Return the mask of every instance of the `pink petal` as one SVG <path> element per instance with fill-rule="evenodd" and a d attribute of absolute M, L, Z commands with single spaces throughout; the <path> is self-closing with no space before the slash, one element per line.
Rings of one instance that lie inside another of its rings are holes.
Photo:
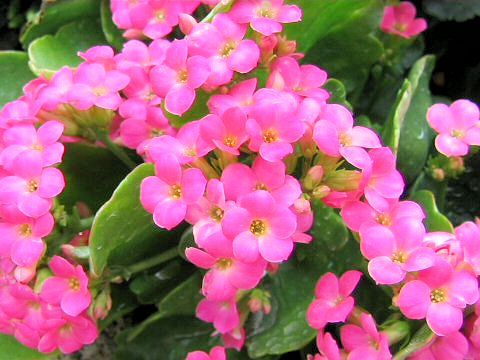
<path fill-rule="evenodd" d="M 233 241 L 233 251 L 235 258 L 243 262 L 247 263 L 256 261 L 259 255 L 258 240 L 250 231 L 244 231 L 235 237 Z"/>
<path fill-rule="evenodd" d="M 470 100 L 461 99 L 453 102 L 450 106 L 450 110 L 452 114 L 455 119 L 455 123 L 454 128 L 459 127 L 463 129 L 469 128 L 475 125 L 480 119 L 480 112 L 478 106 Z"/>
<path fill-rule="evenodd" d="M 356 325 L 346 325 L 340 328 L 340 334 L 343 346 L 347 351 L 351 351 L 357 348 L 359 348 L 369 344 L 370 340 L 368 335 L 363 329 Z"/>
<path fill-rule="evenodd" d="M 170 45 L 166 52 L 166 57 L 164 63 L 169 67 L 173 69 L 178 70 L 185 66 L 187 60 L 187 56 L 188 48 L 186 39 L 182 40 L 175 39 Z"/>
<path fill-rule="evenodd" d="M 389 257 L 385 256 L 379 256 L 381 257 L 376 257 L 371 260 L 368 265 L 368 270 L 371 277 L 375 280 L 377 284 L 394 284 L 398 283 L 404 279 L 406 272 L 396 263 L 392 261 Z"/>
<path fill-rule="evenodd" d="M 317 329 L 322 329 L 327 323 L 326 316 L 326 312 L 328 308 L 323 300 L 314 300 L 309 306 L 307 310 L 306 317 L 309 324 L 312 328 Z"/>
<path fill-rule="evenodd" d="M 189 247 L 185 249 L 185 254 L 188 260 L 198 267 L 205 269 L 209 269 L 215 264 L 216 260 L 216 259 L 207 253 L 199 249 L 193 247 Z"/>
<path fill-rule="evenodd" d="M 240 42 L 236 48 L 231 54 L 228 58 L 227 61 L 229 68 L 237 72 L 242 73 L 247 73 L 256 67 L 260 56 L 260 51 L 258 45 L 252 40 L 247 39 Z"/>
<path fill-rule="evenodd" d="M 320 120 L 315 124 L 314 133 L 313 137 L 316 143 L 320 150 L 330 156 L 340 156 L 339 150 L 340 148 L 340 143 L 338 139 L 338 133 L 334 125 L 330 122 L 326 120 Z"/>
<path fill-rule="evenodd" d="M 276 141 L 271 143 L 262 143 L 260 147 L 259 152 L 263 159 L 273 162 L 282 160 L 285 157 L 293 152 L 293 148 L 291 144 L 286 142 L 280 141 Z"/>
<path fill-rule="evenodd" d="M 49 199 L 45 199 L 40 197 L 34 193 L 30 193 L 22 197 L 18 204 L 19 210 L 26 215 L 35 218 L 43 215 L 49 211 L 52 205 L 52 201 Z"/>
<path fill-rule="evenodd" d="M 455 271 L 452 276 L 449 282 L 448 291 L 451 295 L 455 297 L 461 301 L 467 304 L 473 304 L 478 300 L 479 296 L 478 283 L 476 278 L 469 272 L 464 270 L 462 271 Z"/>
<path fill-rule="evenodd" d="M 478 127 L 474 126 L 467 130 L 463 138 L 463 141 L 470 145 L 480 145 L 480 127 Z"/>
<path fill-rule="evenodd" d="M 360 169 L 366 168 L 371 161 L 366 150 L 360 147 L 354 146 L 349 146 L 347 147 L 341 147 L 339 151 L 342 156 L 351 164 Z"/>
<path fill-rule="evenodd" d="M 181 167 L 177 159 L 173 154 L 166 153 L 155 158 L 155 169 L 158 177 L 162 180 L 169 185 L 174 185 L 180 183 L 182 175 Z"/>
<path fill-rule="evenodd" d="M 355 126 L 347 133 L 352 137 L 352 146 L 358 146 L 368 148 L 376 148 L 381 147 L 380 139 L 376 133 L 370 129 L 365 127 L 359 126 Z"/>
<path fill-rule="evenodd" d="M 172 88 L 177 85 L 178 81 L 178 75 L 176 71 L 164 65 L 158 65 L 152 68 L 150 73 L 151 83 L 153 89 L 157 95 L 161 97 L 165 97 Z"/>
<path fill-rule="evenodd" d="M 193 203 L 199 200 L 202 196 L 205 190 L 206 185 L 207 181 L 201 170 L 196 168 L 191 168 L 185 170 L 183 174 L 181 182 L 181 186 L 182 196 L 186 203 L 189 204 Z"/>
<path fill-rule="evenodd" d="M 282 25 L 276 21 L 268 18 L 253 18 L 250 23 L 251 27 L 256 31 L 266 36 L 268 36 L 274 33 L 277 33 L 282 31 Z"/>
<path fill-rule="evenodd" d="M 354 301 L 353 297 L 348 297 L 334 307 L 328 309 L 327 312 L 326 319 L 329 323 L 338 322 L 344 322 L 351 312 L 354 306 Z"/>
<path fill-rule="evenodd" d="M 207 299 L 214 301 L 227 301 L 231 299 L 237 290 L 232 284 L 230 280 L 228 272 L 215 270 L 210 270 L 204 277 L 202 290 Z"/>
<path fill-rule="evenodd" d="M 40 294 L 41 299 L 51 304 L 59 304 L 64 294 L 70 289 L 68 279 L 64 278 L 55 277 L 47 278 L 43 284 Z"/>
<path fill-rule="evenodd" d="M 361 276 L 362 276 L 362 272 L 355 270 L 349 270 L 342 275 L 339 280 L 339 290 L 340 294 L 344 297 L 349 296 L 354 290 L 360 280 Z"/>
<path fill-rule="evenodd" d="M 158 204 L 155 208 L 153 215 L 154 222 L 159 226 L 168 230 L 170 230 L 179 224 L 184 220 L 186 213 L 186 209 L 187 207 L 185 202 L 180 200 L 176 200 L 166 199 Z"/>
<path fill-rule="evenodd" d="M 61 307 L 63 311 L 67 314 L 71 316 L 77 316 L 86 309 L 87 309 L 91 302 L 91 296 L 88 290 L 84 292 L 78 291 L 69 291 L 65 293 L 61 300 Z"/>
<path fill-rule="evenodd" d="M 11 171 L 16 175 L 21 177 L 25 179 L 31 179 L 40 176 L 42 169 L 42 164 L 41 155 L 38 151 L 32 150 L 28 150 L 21 153 L 22 154 L 16 157 L 12 164 Z"/>
<path fill-rule="evenodd" d="M 338 279 L 336 275 L 330 272 L 329 272 L 320 277 L 320 278 L 317 282 L 315 288 L 315 297 L 328 301 L 332 301 L 336 300 L 339 296 L 339 284 Z"/>
<path fill-rule="evenodd" d="M 252 217 L 247 210 L 239 207 L 235 207 L 226 211 L 222 220 L 222 229 L 224 233 L 227 237 L 233 238 L 242 232 L 249 229 L 252 221 Z"/>
<path fill-rule="evenodd" d="M 430 267 L 434 265 L 436 256 L 435 252 L 431 248 L 423 247 L 419 247 L 409 254 L 407 260 L 403 265 L 403 269 L 409 272 L 423 270 Z"/>
<path fill-rule="evenodd" d="M 349 202 L 345 204 L 340 213 L 347 226 L 352 230 L 358 232 L 361 225 L 365 223 L 374 221 L 376 213 L 369 205 L 363 202 L 357 201 Z"/>
<path fill-rule="evenodd" d="M 260 253 L 264 259 L 270 262 L 281 262 L 288 259 L 293 249 L 293 242 L 291 238 L 287 239 L 279 239 L 271 235 L 262 236 L 259 240 L 259 249 Z"/>
<path fill-rule="evenodd" d="M 167 94 L 165 100 L 165 109 L 169 112 L 173 114 L 181 116 L 185 112 L 190 108 L 194 101 L 196 96 L 195 91 L 187 86 L 183 85 L 178 85 L 169 90 Z"/>
<path fill-rule="evenodd" d="M 438 151 L 443 154 L 447 156 L 462 156 L 467 154 L 469 149 L 468 145 L 461 140 L 457 138 L 453 137 L 448 134 L 439 134 L 435 139 L 435 145 Z"/>
<path fill-rule="evenodd" d="M 149 212 L 153 213 L 155 208 L 157 204 L 165 199 L 169 195 L 170 186 L 155 176 L 149 176 L 144 179 L 141 184 L 140 189 L 140 199 L 141 203 L 145 208 Z"/>
<path fill-rule="evenodd" d="M 279 22 L 284 23 L 289 23 L 301 21 L 302 17 L 302 12 L 301 8 L 296 5 L 283 5 L 278 13 L 276 18 Z"/>
<path fill-rule="evenodd" d="M 187 69 L 188 77 L 187 84 L 190 89 L 195 89 L 203 85 L 209 76 L 211 71 L 209 64 L 207 59 L 201 56 L 191 56 L 187 61 Z"/>
<path fill-rule="evenodd" d="M 440 336 L 444 336 L 452 333 L 459 330 L 463 323 L 463 314 L 462 310 L 452 306 L 447 303 L 432 303 L 428 309 L 426 317 L 427 323 L 434 333 Z"/>
<path fill-rule="evenodd" d="M 237 288 L 242 289 L 250 289 L 256 287 L 260 281 L 264 273 L 266 266 L 266 262 L 260 259 L 259 261 L 252 263 L 244 263 L 236 261 L 234 265 L 230 270 L 229 274 L 231 283 Z"/>
<path fill-rule="evenodd" d="M 390 230 L 383 226 L 379 225 L 377 226 L 370 226 L 365 229 L 360 227 L 361 249 L 362 253 L 367 259 L 371 259 L 380 256 L 385 256 L 389 257 L 393 254 L 395 245 L 395 240 L 394 236 Z"/>
<path fill-rule="evenodd" d="M 27 240 L 18 240 L 13 243 L 11 249 L 11 258 L 13 262 L 19 266 L 29 267 L 35 264 L 40 258 L 45 248 L 44 242 L 40 239 L 31 238 Z"/>
<path fill-rule="evenodd" d="M 56 276 L 69 278 L 75 276 L 75 269 L 73 265 L 69 263 L 66 259 L 60 256 L 54 256 L 51 260 L 49 264 L 50 267 L 53 272 Z"/>
<path fill-rule="evenodd" d="M 405 284 L 400 291 L 396 302 L 403 314 L 411 319 L 421 319 L 425 318 L 431 304 L 430 295 L 431 289 L 423 282 L 416 279 Z"/>
<path fill-rule="evenodd" d="M 451 112 L 448 106 L 444 104 L 434 104 L 428 109 L 427 114 L 427 120 L 430 126 L 438 132 L 441 133 L 450 133 L 454 127 L 454 120 Z"/>
<path fill-rule="evenodd" d="M 42 172 L 39 185 L 37 191 L 38 195 L 44 198 L 52 198 L 56 196 L 62 192 L 65 186 L 65 182 L 64 177 L 61 171 L 56 168 L 45 168 Z"/>
<path fill-rule="evenodd" d="M 297 227 L 297 222 L 295 214 L 287 208 L 282 208 L 277 206 L 276 211 L 267 218 L 270 230 L 275 237 L 283 239 L 287 238 L 293 235 Z"/>
<path fill-rule="evenodd" d="M 241 197 L 239 201 L 239 205 L 249 211 L 249 212 L 253 218 L 262 218 L 268 216 L 275 208 L 275 201 L 270 193 L 264 190 L 257 190 Z"/>

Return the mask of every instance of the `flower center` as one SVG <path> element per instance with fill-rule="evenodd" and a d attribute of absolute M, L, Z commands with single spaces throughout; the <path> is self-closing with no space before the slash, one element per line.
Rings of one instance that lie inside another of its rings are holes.
<path fill-rule="evenodd" d="M 150 131 L 150 137 L 157 137 L 163 135 L 164 135 L 164 131 L 159 129 L 153 128 Z"/>
<path fill-rule="evenodd" d="M 216 263 L 218 269 L 222 270 L 226 270 L 232 266 L 233 264 L 233 260 L 228 258 L 220 258 Z"/>
<path fill-rule="evenodd" d="M 407 24 L 403 23 L 396 23 L 394 26 L 395 29 L 400 32 L 405 32 L 407 28 Z"/>
<path fill-rule="evenodd" d="M 176 199 L 177 199 L 181 198 L 182 194 L 181 186 L 176 184 L 172 186 L 171 185 L 170 192 L 170 196 Z"/>
<path fill-rule="evenodd" d="M 188 74 L 186 69 L 182 69 L 178 71 L 178 76 L 177 74 L 178 81 L 182 83 L 186 83 L 188 79 Z"/>
<path fill-rule="evenodd" d="M 265 234 L 266 232 L 267 225 L 266 225 L 265 221 L 257 219 L 253 220 L 250 226 L 250 232 L 256 236 L 261 236 Z"/>
<path fill-rule="evenodd" d="M 433 303 L 437 303 L 444 302 L 446 299 L 446 295 L 445 290 L 441 289 L 435 289 L 431 292 L 430 297 L 430 298 Z"/>
<path fill-rule="evenodd" d="M 254 188 L 254 190 L 263 190 L 268 191 L 268 190 L 267 186 L 263 183 L 261 182 L 257 182 Z"/>
<path fill-rule="evenodd" d="M 216 221 L 219 222 L 223 219 L 224 213 L 224 212 L 221 208 L 217 206 L 213 206 L 210 211 L 210 217 Z"/>
<path fill-rule="evenodd" d="M 393 262 L 404 263 L 407 259 L 407 255 L 401 251 L 398 251 L 394 253 L 391 258 Z"/>
<path fill-rule="evenodd" d="M 274 129 L 267 129 L 263 134 L 264 141 L 267 143 L 271 143 L 277 141 L 278 139 L 278 132 Z"/>
<path fill-rule="evenodd" d="M 237 137 L 233 136 L 227 136 L 224 140 L 224 144 L 229 147 L 235 147 L 237 143 Z"/>
<path fill-rule="evenodd" d="M 230 41 L 226 43 L 222 49 L 221 48 L 220 55 L 225 58 L 231 55 L 231 54 L 236 47 L 236 45 L 234 42 Z"/>
<path fill-rule="evenodd" d="M 60 332 L 63 334 L 67 333 L 71 333 L 73 330 L 73 326 L 70 324 L 68 323 L 64 325 L 60 328 Z"/>
<path fill-rule="evenodd" d="M 69 286 L 73 291 L 77 291 L 80 290 L 80 284 L 77 278 L 72 277 L 72 278 L 69 279 Z"/>
<path fill-rule="evenodd" d="M 162 22 L 165 20 L 165 11 L 163 10 L 159 10 L 155 12 L 155 17 L 157 21 Z"/>
<path fill-rule="evenodd" d="M 196 149 L 192 147 L 185 147 L 183 152 L 186 156 L 195 157 L 197 154 Z"/>
<path fill-rule="evenodd" d="M 274 18 L 275 16 L 275 12 L 271 7 L 269 2 L 265 2 L 261 5 L 263 6 L 258 10 L 257 15 L 260 17 L 270 18 Z"/>
<path fill-rule="evenodd" d="M 383 214 L 379 214 L 378 216 L 377 214 L 376 220 L 378 223 L 386 226 L 390 226 L 392 223 L 392 221 L 389 215 Z"/>
<path fill-rule="evenodd" d="M 34 180 L 30 180 L 27 185 L 27 188 L 29 192 L 34 192 L 38 189 L 39 183 L 38 185 L 38 181 Z"/>
<path fill-rule="evenodd" d="M 37 151 L 41 151 L 43 150 L 43 146 L 39 143 L 36 143 L 31 146 L 32 149 Z"/>
<path fill-rule="evenodd" d="M 18 226 L 18 234 L 23 237 L 29 237 L 31 236 L 33 232 L 32 228 L 30 224 L 22 224 Z"/>
<path fill-rule="evenodd" d="M 103 96 L 107 94 L 108 93 L 108 89 L 104 86 L 98 86 L 94 88 L 93 89 L 92 91 L 95 96 Z"/>
<path fill-rule="evenodd" d="M 456 138 L 463 138 L 464 136 L 464 132 L 463 130 L 455 129 L 453 130 L 452 131 L 452 136 Z"/>
<path fill-rule="evenodd" d="M 344 146 L 350 146 L 352 143 L 352 139 L 350 135 L 346 133 L 343 133 L 339 134 L 339 140 L 341 145 Z"/>

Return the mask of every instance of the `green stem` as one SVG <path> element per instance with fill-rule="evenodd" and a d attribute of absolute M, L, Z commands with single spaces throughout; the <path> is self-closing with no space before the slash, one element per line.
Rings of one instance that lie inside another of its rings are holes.
<path fill-rule="evenodd" d="M 103 142 L 106 147 L 120 160 L 128 167 L 133 170 L 137 165 L 133 160 L 129 158 L 122 148 L 112 141 L 109 136 L 108 133 L 104 132 L 98 132 L 97 135 L 98 139 L 102 142 Z"/>
<path fill-rule="evenodd" d="M 408 358 L 412 354 L 418 350 L 424 347 L 433 339 L 435 335 L 430 329 L 427 324 L 424 324 L 417 332 L 413 337 L 407 346 L 399 351 L 394 355 L 393 360 L 403 360 Z"/>
<path fill-rule="evenodd" d="M 176 246 L 170 249 L 155 256 L 139 262 L 127 267 L 127 273 L 134 274 L 143 271 L 150 268 L 161 264 L 178 256 L 178 251 Z"/>
<path fill-rule="evenodd" d="M 229 10 L 229 9 L 232 5 L 234 1 L 235 0 L 222 0 L 213 8 L 201 22 L 210 22 L 216 14 L 220 13 L 221 12 L 225 12 Z"/>

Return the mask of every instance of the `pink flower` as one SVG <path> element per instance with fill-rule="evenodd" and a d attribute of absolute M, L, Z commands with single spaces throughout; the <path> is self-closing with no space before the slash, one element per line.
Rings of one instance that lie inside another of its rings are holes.
<path fill-rule="evenodd" d="M 244 40 L 247 29 L 246 25 L 238 24 L 232 21 L 228 15 L 220 13 L 216 15 L 212 23 L 201 23 L 195 26 L 188 36 L 189 51 L 194 55 L 200 55 L 208 58 L 212 71 L 206 83 L 211 86 L 217 86 L 225 84 L 231 81 L 234 71 L 241 73 L 247 73 L 257 66 L 260 53 L 258 45 L 252 40 L 248 39 Z"/>
<path fill-rule="evenodd" d="M 246 124 L 246 128 L 250 138 L 249 148 L 253 151 L 259 152 L 262 157 L 268 161 L 277 161 L 281 160 L 286 156 L 294 152 L 292 144 L 302 137 L 304 130 L 303 122 L 293 113 L 277 106 L 276 104 L 265 101 L 261 104 L 254 105 Z"/>
<path fill-rule="evenodd" d="M 257 190 L 241 197 L 238 201 L 238 207 L 231 208 L 225 214 L 222 223 L 222 228 L 226 236 L 233 239 L 233 252 L 236 258 L 245 262 L 251 262 L 256 261 L 260 256 L 264 259 L 270 262 L 280 262 L 288 259 L 293 249 L 293 241 L 292 236 L 296 229 L 296 217 L 288 208 L 277 204 L 271 194 L 264 190 Z"/>
<path fill-rule="evenodd" d="M 282 91 L 291 91 L 301 96 L 319 99 L 319 101 L 324 101 L 329 98 L 329 93 L 320 87 L 325 83 L 328 74 L 323 70 L 314 65 L 299 65 L 298 61 L 292 57 L 285 56 L 277 59 L 273 65 L 272 71 L 267 81 L 267 86 Z"/>
<path fill-rule="evenodd" d="M 398 35 L 407 38 L 417 35 L 422 32 L 427 28 L 427 23 L 425 19 L 421 18 L 415 19 L 416 13 L 415 5 L 408 1 L 404 1 L 397 5 L 385 6 L 383 18 L 380 27 L 384 32 Z"/>
<path fill-rule="evenodd" d="M 187 58 L 188 47 L 187 46 L 187 40 L 175 40 L 166 51 L 166 56 L 164 64 L 158 65 L 152 69 L 150 74 L 153 88 L 156 94 L 165 98 L 165 106 L 166 110 L 173 114 L 181 115 L 189 109 L 193 103 L 196 95 L 195 90 L 204 84 L 211 72 L 207 59 L 201 56 L 192 56 Z"/>
<path fill-rule="evenodd" d="M 232 107 L 241 107 L 248 115 L 250 107 L 253 103 L 253 95 L 255 91 L 257 83 L 257 78 L 252 78 L 247 80 L 240 82 L 233 86 L 227 94 L 216 94 L 211 96 L 207 103 L 208 106 L 211 112 L 215 114 L 220 115 L 228 109 Z"/>
<path fill-rule="evenodd" d="M 229 13 L 233 20 L 239 23 L 249 23 L 254 30 L 266 36 L 276 33 L 281 32 L 283 28 L 282 23 L 289 23 L 301 21 L 302 11 L 297 5 L 284 5 L 284 0 L 273 0 L 268 2 L 261 0 L 240 0 L 235 3 Z"/>
<path fill-rule="evenodd" d="M 211 349 L 211 350 L 208 355 L 206 352 L 200 351 L 196 351 L 188 353 L 186 360 L 227 360 L 225 350 L 222 346 L 216 346 Z"/>
<path fill-rule="evenodd" d="M 197 266 L 204 269 L 210 269 L 206 274 L 203 281 L 202 291 L 208 300 L 215 301 L 229 301 L 234 297 L 238 289 L 248 290 L 257 286 L 263 276 L 266 266 L 266 262 L 259 258 L 256 262 L 245 263 L 233 256 L 232 242 L 221 233 L 217 232 L 208 238 L 203 245 L 205 251 L 191 247 L 187 248 L 185 253 L 188 260 Z"/>
<path fill-rule="evenodd" d="M 336 157 L 343 156 L 345 159 L 356 167 L 363 168 L 368 164 L 370 160 L 367 153 L 363 148 L 378 148 L 382 146 L 377 135 L 371 130 L 365 127 L 359 126 L 353 126 L 353 119 L 352 115 L 348 109 L 341 105 L 335 104 L 327 104 L 323 109 L 319 121 L 315 123 L 313 137 L 320 150 L 330 156 Z"/>
<path fill-rule="evenodd" d="M 75 267 L 62 257 L 58 256 L 54 256 L 49 264 L 55 276 L 47 278 L 43 284 L 40 295 L 43 300 L 54 305 L 60 305 L 62 310 L 67 314 L 71 316 L 77 316 L 85 310 L 91 304 L 91 296 L 88 287 L 89 279 L 81 265 Z"/>
<path fill-rule="evenodd" d="M 367 200 L 372 207 L 378 211 L 382 212 L 389 208 L 388 200 L 392 199 L 398 199 L 404 190 L 404 181 L 402 176 L 396 168 L 396 158 L 392 151 L 386 146 L 381 148 L 373 149 L 368 152 L 372 162 L 364 168 L 365 188 L 364 193 Z"/>
<path fill-rule="evenodd" d="M 20 100 L 16 100 L 8 103 L 3 106 L 0 110 L 0 128 L 6 128 L 12 125 L 20 123 L 29 123 L 33 124 L 37 121 L 36 116 L 38 112 L 40 107 L 40 103 L 26 101 Z"/>
<path fill-rule="evenodd" d="M 39 98 L 42 103 L 42 108 L 46 110 L 55 110 L 57 106 L 68 101 L 67 96 L 73 84 L 73 72 L 71 68 L 64 66 L 54 74 L 48 85 L 41 89 L 39 94 Z"/>
<path fill-rule="evenodd" d="M 122 100 L 118 92 L 127 86 L 130 80 L 128 76 L 116 70 L 106 71 L 102 65 L 97 63 L 82 63 L 77 69 L 74 76 L 74 84 L 68 94 L 68 100 L 76 107 L 81 110 L 85 110 L 95 105 L 97 107 L 114 110 L 118 108 Z"/>
<path fill-rule="evenodd" d="M 370 314 L 361 313 L 361 327 L 356 325 L 349 324 L 344 326 L 340 329 L 341 339 L 345 350 L 349 351 L 348 360 L 354 360 L 372 359 L 385 360 L 392 358 L 389 348 L 388 336 L 382 332 L 378 332 L 375 321 Z"/>
<path fill-rule="evenodd" d="M 428 109 L 427 116 L 427 120 L 430 126 L 439 133 L 435 140 L 435 145 L 438 151 L 447 156 L 462 156 L 467 154 L 469 150 L 469 145 L 480 145 L 480 115 L 478 106 L 472 102 L 468 100 L 461 99 L 454 102 L 449 106 L 442 104 L 434 104 Z"/>
<path fill-rule="evenodd" d="M 94 322 L 88 317 L 84 315 L 73 317 L 64 314 L 63 318 L 47 320 L 46 325 L 48 330 L 41 338 L 38 345 L 38 350 L 44 353 L 48 353 L 52 352 L 58 348 L 64 353 L 67 354 L 77 351 L 85 345 L 92 344 L 98 337 L 98 330 Z"/>
<path fill-rule="evenodd" d="M 307 320 L 310 326 L 316 329 L 322 329 L 327 323 L 334 322 L 344 322 L 352 310 L 354 305 L 354 299 L 351 295 L 359 281 L 362 273 L 358 271 L 352 270 L 343 274 L 340 279 L 334 274 L 330 272 L 323 275 L 318 281 L 315 288 L 315 295 L 316 299 L 311 303 L 307 311 Z"/>
<path fill-rule="evenodd" d="M 230 332 L 226 333 L 222 335 L 222 341 L 224 342 L 225 348 L 233 348 L 237 350 L 237 351 L 241 351 L 242 348 L 245 342 L 246 337 L 246 333 L 244 328 L 240 326 Z"/>
<path fill-rule="evenodd" d="M 159 226 L 170 230 L 181 222 L 185 218 L 187 205 L 197 202 L 202 196 L 204 192 L 206 184 L 206 180 L 201 170 L 194 168 L 190 168 L 182 171 L 180 164 L 174 155 L 166 153 L 156 158 L 155 166 L 156 176 L 151 176 L 144 179 L 141 184 L 141 188 L 140 199 L 142 204 L 149 212 L 153 213 L 154 222 Z"/>
<path fill-rule="evenodd" d="M 4 132 L 3 137 L 5 148 L 1 153 L 0 159 L 2 164 L 6 169 L 10 168 L 17 155 L 26 150 L 34 150 L 40 152 L 42 159 L 42 166 L 50 166 L 60 162 L 62 158 L 64 150 L 64 146 L 58 141 L 64 129 L 64 125 L 57 121 L 48 121 L 37 129 L 32 125 L 28 124 L 22 125 L 18 125 L 11 127 Z"/>
<path fill-rule="evenodd" d="M 330 333 L 323 333 L 320 331 L 317 336 L 316 341 L 317 347 L 321 355 L 316 355 L 313 360 L 341 360 L 340 350 L 336 341 Z"/>
<path fill-rule="evenodd" d="M 414 218 L 406 217 L 398 220 L 390 229 L 380 226 L 374 226 L 366 228 L 360 227 L 361 249 L 362 253 L 366 258 L 370 260 L 368 267 L 369 273 L 376 282 L 382 284 L 394 284 L 403 280 L 407 272 L 419 271 L 431 267 L 435 262 L 436 256 L 433 250 L 422 243 L 425 235 L 425 230 L 423 223 Z"/>
<path fill-rule="evenodd" d="M 464 261 L 468 263 L 473 269 L 476 275 L 480 275 L 480 230 L 477 224 L 470 222 L 466 222 L 455 228 L 455 234 L 456 238 L 460 241 L 463 251 L 463 255 Z"/>
<path fill-rule="evenodd" d="M 240 315 L 237 309 L 236 301 L 233 299 L 226 301 L 211 301 L 207 299 L 203 299 L 198 305 L 196 311 L 196 316 L 200 319 L 207 322 L 212 322 L 216 330 L 222 334 L 224 334 L 234 330 L 240 323 Z"/>
<path fill-rule="evenodd" d="M 158 39 L 153 41 L 147 46 L 144 42 L 137 40 L 130 40 L 124 44 L 121 52 L 115 56 L 116 65 L 118 70 L 125 70 L 134 67 L 139 67 L 145 70 L 149 70 L 151 66 L 161 64 L 165 60 L 166 51 L 171 43 L 167 40 Z"/>
<path fill-rule="evenodd" d="M 401 289 L 397 299 L 397 304 L 402 312 L 409 318 L 414 319 L 421 319 L 426 318 L 428 325 L 436 335 L 444 336 L 459 330 L 463 322 L 463 310 L 467 304 L 472 304 L 476 302 L 479 296 L 477 279 L 470 272 L 463 270 L 454 270 L 452 266 L 446 261 L 437 257 L 436 261 L 434 266 L 419 272 L 418 279 L 407 282 Z"/>
<path fill-rule="evenodd" d="M 35 266 L 38 261 L 44 252 L 45 246 L 42 238 L 48 235 L 52 231 L 54 224 L 54 218 L 49 212 L 35 219 L 26 216 L 22 213 L 18 211 L 11 211 L 13 212 L 4 218 L 5 222 L 0 222 L 0 257 L 10 257 L 16 265 L 26 267 Z"/>
<path fill-rule="evenodd" d="M 30 217 L 38 217 L 48 212 L 51 208 L 52 198 L 58 195 L 63 189 L 65 185 L 63 174 L 57 168 L 42 168 L 42 161 L 41 156 L 36 150 L 27 150 L 17 156 L 10 169 L 12 175 L 0 179 L 0 202 L 6 204 L 15 204 L 21 212 Z"/>
<path fill-rule="evenodd" d="M 77 55 L 82 58 L 88 63 L 95 63 L 100 64 L 107 70 L 113 70 L 117 67 L 114 58 L 114 51 L 112 47 L 105 45 L 97 45 L 99 46 L 94 46 L 88 49 L 84 52 L 78 52 Z"/>
<path fill-rule="evenodd" d="M 232 107 L 224 112 L 220 117 L 216 115 L 212 114 L 206 116 L 200 120 L 200 132 L 204 141 L 221 150 L 236 155 L 240 155 L 239 148 L 248 138 L 245 128 L 245 124 L 247 120 L 245 113 L 239 107 Z"/>
<path fill-rule="evenodd" d="M 445 336 L 437 337 L 426 346 L 414 353 L 409 359 L 414 360 L 429 360 L 433 359 L 438 360 L 465 360 L 468 352 L 469 346 L 468 342 L 464 335 L 457 331 Z"/>

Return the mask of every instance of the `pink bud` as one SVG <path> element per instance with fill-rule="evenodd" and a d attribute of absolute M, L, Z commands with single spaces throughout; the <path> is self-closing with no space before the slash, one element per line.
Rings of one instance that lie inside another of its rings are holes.
<path fill-rule="evenodd" d="M 188 35 L 197 24 L 197 21 L 191 15 L 182 13 L 183 14 L 179 14 L 179 26 L 181 31 L 186 35 Z"/>

